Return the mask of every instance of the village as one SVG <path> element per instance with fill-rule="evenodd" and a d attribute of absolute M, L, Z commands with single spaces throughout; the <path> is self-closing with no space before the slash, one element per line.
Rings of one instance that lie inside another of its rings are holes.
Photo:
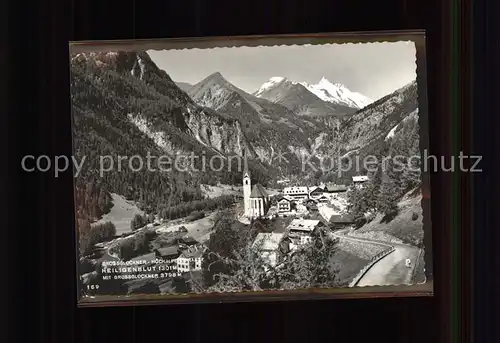
<path fill-rule="evenodd" d="M 327 226 L 334 230 L 348 227 L 353 224 L 352 218 L 346 212 L 348 186 L 329 183 L 311 187 L 307 186 L 289 186 L 272 195 L 260 184 L 252 185 L 249 172 L 245 170 L 243 174 L 243 210 L 238 219 L 241 224 L 248 225 L 255 219 L 265 219 L 269 220 L 287 218 L 289 223 L 285 228 L 267 233 L 259 233 L 255 239 L 253 246 L 258 247 L 264 257 L 270 265 L 276 264 L 280 254 L 293 251 L 301 245 L 310 241 L 311 236 L 316 229 Z M 154 230 L 158 233 L 168 237 L 174 244 L 163 246 L 148 254 L 139 256 L 133 259 L 149 260 L 160 259 L 170 262 L 179 275 L 190 272 L 202 271 L 203 254 L 206 250 L 205 242 L 210 235 L 208 223 L 215 214 L 211 214 L 192 223 L 181 221 L 177 224 L 161 227 L 158 220 L 146 227 Z M 353 177 L 352 187 L 362 187 L 369 178 L 365 176 Z M 203 235 L 198 234 L 200 227 L 204 227 Z"/>
<path fill-rule="evenodd" d="M 333 238 L 339 239 L 338 246 L 341 252 L 336 255 L 334 263 L 339 263 L 342 267 L 338 278 L 353 285 L 377 282 L 389 282 L 390 276 L 387 272 L 398 260 L 385 259 L 387 265 L 380 263 L 381 272 L 376 269 L 360 280 L 360 275 L 379 257 L 396 249 L 399 255 L 406 254 L 414 259 L 418 257 L 418 249 L 386 240 L 350 236 L 355 220 L 347 211 L 349 190 L 365 188 L 370 178 L 361 175 L 353 176 L 350 184 L 320 183 L 310 186 L 287 182 L 280 183 L 279 189 L 265 187 L 258 183 L 253 184 L 249 171 L 245 168 L 242 174 L 242 186 L 220 185 L 207 187 L 206 198 L 225 196 L 233 198 L 226 209 L 233 227 L 243 233 L 251 229 L 253 224 L 264 225 L 245 245 L 260 256 L 266 269 L 270 267 L 278 268 L 305 244 L 310 243 L 317 232 L 325 232 Z M 157 265 L 167 271 L 154 280 L 137 277 L 124 280 L 124 286 L 128 287 L 128 294 L 146 292 L 161 293 L 175 292 L 178 283 L 199 283 L 205 271 L 204 259 L 209 248 L 212 236 L 218 229 L 218 219 L 224 213 L 224 209 L 205 209 L 176 219 L 165 220 L 159 216 L 135 230 L 122 232 L 110 241 L 96 244 L 99 256 L 87 256 L 89 260 L 122 264 L 137 263 L 145 267 Z M 133 204 L 116 201 L 114 211 L 133 212 L 139 209 L 132 209 Z M 89 283 L 95 273 L 90 269 L 82 275 L 84 282 Z M 400 274 L 401 282 L 405 282 L 410 270 Z M 119 228 L 126 230 L 125 219 Z M 219 233 L 216 239 L 224 239 Z"/>
<path fill-rule="evenodd" d="M 255 239 L 253 246 L 258 248 L 271 265 L 275 265 L 280 253 L 293 251 L 301 245 L 310 241 L 311 236 L 315 230 L 326 225 L 333 229 L 339 229 L 347 227 L 353 224 L 352 218 L 346 212 L 347 201 L 345 196 L 349 186 L 330 183 L 311 187 L 305 186 L 294 186 L 284 187 L 279 193 L 271 195 L 262 185 L 256 184 L 252 186 L 249 172 L 244 170 L 243 179 L 243 200 L 244 210 L 238 219 L 241 223 L 249 225 L 252 220 L 261 219 L 291 218 L 290 222 L 284 229 L 268 233 L 259 233 Z M 200 271 L 202 267 L 202 255 L 206 248 L 202 243 L 187 235 L 179 239 L 179 245 L 157 249 L 154 257 L 175 261 L 179 273 Z M 354 176 L 352 186 L 362 188 L 368 180 L 368 176 Z M 177 230 L 181 235 L 189 231 L 181 225 Z"/>
<path fill-rule="evenodd" d="M 211 70 L 207 77 L 196 80 L 196 84 L 181 86 L 168 76 L 172 66 L 163 71 L 147 54 L 130 53 L 132 71 L 123 74 L 115 72 L 117 52 L 100 55 L 74 55 L 72 105 L 77 119 L 75 149 L 82 156 L 97 156 L 103 148 L 107 156 L 140 156 L 151 152 L 176 158 L 170 173 L 152 173 L 149 154 L 147 171 L 138 172 L 129 159 L 129 167 L 114 174 L 115 168 L 107 167 L 105 179 L 102 161 L 99 166 L 93 161 L 75 182 L 75 212 L 79 256 L 78 273 L 81 277 L 84 293 L 97 284 L 103 287 L 102 293 L 147 293 L 143 286 L 151 286 L 151 293 L 223 292 L 256 287 L 252 285 L 231 284 L 248 270 L 261 273 L 262 256 L 267 265 L 285 266 L 275 274 L 304 277 L 297 284 L 309 279 L 301 274 L 306 269 L 312 274 L 324 275 L 314 270 L 315 265 L 336 271 L 335 277 L 345 284 L 359 281 L 356 277 L 379 260 L 382 253 L 397 252 L 378 265 L 379 271 L 360 283 L 407 282 L 408 271 L 399 271 L 398 280 L 391 279 L 402 258 L 417 260 L 423 248 L 423 215 L 420 173 L 406 168 L 399 172 L 362 175 L 367 168 L 343 168 L 344 161 L 353 157 L 391 157 L 397 152 L 408 161 L 418 153 L 419 115 L 416 79 L 374 102 L 360 99 L 359 94 L 352 94 L 355 100 L 321 98 L 342 85 L 330 83 L 324 76 L 317 85 L 273 77 L 256 91 L 247 92 L 225 79 L 218 70 Z M 94 89 L 101 89 L 103 80 L 113 92 L 99 94 L 111 108 L 105 113 L 102 106 L 96 106 Z M 150 278 L 138 273 L 157 266 L 156 270 L 172 272 Z M 268 289 L 280 284 L 278 275 L 274 281 L 259 282 L 259 286 Z M 149 65 L 138 78 L 135 67 Z M 106 268 L 106 266 L 140 266 L 136 268 Z M 137 109 L 123 116 L 123 108 Z M 330 99 L 345 105 L 332 107 Z M 182 280 L 189 285 L 190 291 L 180 286 Z M 205 156 L 211 161 L 207 170 Z M 327 160 L 331 162 L 330 168 L 325 170 Z M 97 77 L 83 77 L 90 72 Z M 193 168 L 188 167 L 188 154 Z M 303 80 L 312 77 L 304 73 Z M 344 115 L 354 116 L 344 121 Z M 89 130 L 96 134 L 85 134 Z"/>
<path fill-rule="evenodd" d="M 253 245 L 261 250 L 264 259 L 272 266 L 277 264 L 280 256 L 295 250 L 301 245 L 309 242 L 314 231 L 326 225 L 333 229 L 339 229 L 347 227 L 353 224 L 353 218 L 346 213 L 347 201 L 345 194 L 348 190 L 348 186 L 329 183 L 316 186 L 294 186 L 284 187 L 281 193 L 270 196 L 265 189 L 259 183 L 252 187 L 249 171 L 245 170 L 243 176 L 244 214 L 239 220 L 246 223 L 257 218 L 264 218 L 268 219 L 293 217 L 290 223 L 282 232 L 258 233 Z M 352 187 L 361 188 L 369 180 L 367 176 L 353 176 L 352 181 Z"/>
<path fill-rule="evenodd" d="M 347 212 L 347 192 L 352 187 L 362 188 L 368 180 L 368 176 L 354 176 L 349 186 L 330 183 L 307 186 L 285 186 L 280 189 L 267 189 L 259 184 L 252 185 L 250 173 L 245 167 L 242 177 L 242 186 L 234 197 L 235 201 L 233 210 L 237 221 L 243 230 L 257 220 L 279 223 L 269 231 L 258 233 L 250 244 L 257 251 L 268 266 L 275 266 L 286 256 L 297 250 L 301 245 L 310 242 L 314 232 L 320 228 L 327 228 L 330 233 L 352 226 L 353 220 Z M 110 242 L 98 244 L 97 248 L 105 254 L 98 260 L 122 263 L 140 263 L 144 266 L 152 266 L 159 263 L 168 268 L 167 279 L 158 282 L 159 292 L 169 292 L 173 278 L 200 275 L 203 269 L 203 258 L 207 249 L 207 243 L 215 229 L 214 224 L 219 213 L 218 211 L 202 211 L 197 215 L 166 221 L 158 217 L 152 222 L 134 231 L 124 233 Z M 137 240 L 139 236 L 151 234 L 153 238 L 148 240 L 149 248 L 141 251 L 133 251 L 131 255 L 124 255 L 123 245 L 128 240 Z M 143 291 L 146 280 L 140 279 L 126 281 L 130 291 Z"/>

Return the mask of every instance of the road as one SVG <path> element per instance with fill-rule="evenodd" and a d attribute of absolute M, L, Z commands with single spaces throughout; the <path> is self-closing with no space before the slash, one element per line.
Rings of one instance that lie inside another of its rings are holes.
<path fill-rule="evenodd" d="M 337 237 L 354 241 L 360 241 L 377 244 L 383 244 L 395 247 L 395 250 L 384 257 L 372 266 L 361 278 L 355 286 L 381 286 L 392 285 L 411 284 L 411 277 L 419 255 L 420 249 L 409 245 L 389 243 L 380 241 L 354 237 L 337 234 L 332 234 Z M 412 262 L 412 266 L 409 268 L 406 267 L 405 262 L 406 258 L 410 258 Z"/>

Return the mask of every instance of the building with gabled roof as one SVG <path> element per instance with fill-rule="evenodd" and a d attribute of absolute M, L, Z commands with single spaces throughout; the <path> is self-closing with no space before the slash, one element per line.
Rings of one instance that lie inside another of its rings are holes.
<path fill-rule="evenodd" d="M 277 202 L 278 206 L 278 213 L 282 213 L 281 214 L 290 212 L 292 209 L 293 201 L 294 200 L 289 197 L 280 197 Z"/>
<path fill-rule="evenodd" d="M 368 176 L 353 176 L 352 178 L 353 182 L 365 182 L 369 180 Z"/>
<path fill-rule="evenodd" d="M 176 259 L 181 253 L 179 250 L 178 246 L 174 245 L 174 246 L 165 247 L 154 250 L 156 258 L 171 259 Z"/>
<path fill-rule="evenodd" d="M 273 232 L 265 233 L 260 232 L 262 233 L 258 233 L 252 245 L 253 247 L 257 247 L 258 246 L 261 250 L 266 251 L 273 251 L 279 248 L 279 244 L 284 235 L 284 233 L 277 233 Z"/>
<path fill-rule="evenodd" d="M 194 245 L 183 251 L 177 259 L 176 261 L 177 265 L 177 270 L 182 273 L 192 271 L 197 271 L 202 270 L 203 254 L 205 249 L 200 245 Z"/>
<path fill-rule="evenodd" d="M 287 228 L 288 231 L 292 233 L 292 232 L 296 232 L 313 233 L 311 232 L 322 224 L 320 220 L 302 219 L 294 219 L 289 225 Z"/>
<path fill-rule="evenodd" d="M 257 184 L 253 186 L 252 191 L 250 195 L 250 198 L 265 198 L 269 197 L 268 193 L 267 192 L 263 186 L 259 184 Z"/>
<path fill-rule="evenodd" d="M 354 187 L 358 189 L 359 189 L 363 188 L 365 183 L 369 180 L 368 176 L 353 176 L 352 178 Z"/>
<path fill-rule="evenodd" d="M 335 214 L 331 216 L 329 222 L 330 223 L 337 227 L 348 226 L 354 223 L 354 220 L 352 216 L 348 215 L 343 215 Z"/>
<path fill-rule="evenodd" d="M 330 183 L 326 185 L 325 190 L 328 193 L 335 193 L 346 192 L 347 190 L 347 186 L 343 185 L 339 185 L 331 183 Z"/>
<path fill-rule="evenodd" d="M 327 203 L 329 202 L 329 198 L 323 195 L 324 196 L 322 196 L 316 200 L 320 203 Z"/>
<path fill-rule="evenodd" d="M 290 238 L 297 244 L 303 244 L 310 241 L 312 233 L 318 228 L 323 226 L 323 223 L 319 220 L 309 220 L 311 219 L 294 219 L 289 225 L 286 230 L 288 233 Z"/>
<path fill-rule="evenodd" d="M 325 190 L 323 187 L 311 187 L 313 188 L 309 188 L 309 197 L 312 198 L 316 198 L 320 197 L 324 194 Z"/>
<path fill-rule="evenodd" d="M 263 259 L 272 266 L 276 266 L 277 262 L 279 262 L 281 256 L 289 252 L 290 246 L 289 247 L 290 242 L 284 233 L 273 233 L 259 233 L 253 243 L 252 247 L 259 250 Z"/>
<path fill-rule="evenodd" d="M 293 198 L 297 200 L 306 199 L 308 198 L 309 194 L 308 187 L 306 186 L 292 186 L 290 187 L 285 187 L 283 191 L 285 195 Z"/>
<path fill-rule="evenodd" d="M 306 207 L 308 211 L 317 211 L 318 209 L 318 201 L 313 199 L 309 199 L 305 201 L 304 204 Z"/>

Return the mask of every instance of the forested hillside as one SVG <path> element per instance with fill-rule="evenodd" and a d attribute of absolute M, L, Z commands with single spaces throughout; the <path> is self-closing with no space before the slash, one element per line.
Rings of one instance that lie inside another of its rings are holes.
<path fill-rule="evenodd" d="M 420 194 L 421 175 L 420 162 L 418 111 L 414 111 L 400 122 L 390 133 L 382 145 L 383 146 L 378 155 L 378 163 L 373 165 L 371 169 L 377 169 L 368 173 L 370 178 L 368 183 L 363 189 L 354 189 L 349 192 L 350 211 L 358 221 L 358 227 L 366 222 L 364 214 L 380 212 L 384 214 L 387 221 L 397 214 L 397 205 L 404 195 L 413 190 L 415 196 Z"/>
<path fill-rule="evenodd" d="M 194 137 L 189 124 L 190 116 L 209 117 L 219 129 L 236 124 L 234 119 L 225 117 L 211 110 L 198 107 L 188 96 L 173 83 L 166 73 L 156 67 L 145 53 L 109 53 L 104 54 L 82 54 L 72 57 L 71 68 L 71 99 L 72 103 L 74 156 L 79 160 L 85 159 L 80 175 L 75 180 L 76 213 L 80 228 L 87 228 L 112 206 L 110 192 L 117 193 L 137 202 L 147 212 L 157 213 L 177 205 L 203 199 L 199 185 L 219 182 L 233 184 L 241 181 L 241 174 L 235 164 L 229 173 L 227 167 L 218 172 L 211 169 L 204 172 L 195 172 L 201 169 L 201 160 L 196 160 L 190 173 L 178 171 L 171 165 L 170 171 L 160 172 L 154 160 L 150 171 L 145 164 L 140 168 L 139 158 L 129 164 L 131 156 L 138 156 L 146 163 L 146 156 L 170 156 L 173 161 L 178 154 L 193 152 L 208 159 L 220 151 L 212 147 L 207 147 Z M 264 182 L 266 170 L 256 161 L 249 161 L 254 180 Z M 119 166 L 118 156 L 126 157 Z M 100 176 L 102 156 L 104 169 Z M 143 125 L 138 125 L 140 119 Z"/>
<path fill-rule="evenodd" d="M 314 155 L 310 162 L 318 167 L 321 159 L 328 158 L 375 155 L 381 158 L 401 154 L 406 160 L 418 150 L 418 108 L 415 82 L 347 116 L 330 121 L 315 116 L 301 115 L 292 110 L 311 108 L 321 112 L 318 106 L 328 109 L 330 105 L 308 93 L 302 97 L 286 98 L 290 108 L 274 102 L 246 93 L 223 78 L 220 73 L 214 73 L 193 86 L 181 88 L 143 52 L 109 52 L 105 53 L 84 53 L 71 56 L 71 94 L 75 156 L 79 161 L 85 159 L 80 174 L 76 179 L 76 208 L 79 231 L 89 231 L 91 225 L 112 207 L 110 193 L 115 193 L 135 202 L 144 212 L 174 218 L 190 209 L 197 210 L 207 205 L 200 184 L 214 184 L 240 185 L 242 177 L 242 156 L 247 156 L 253 184 L 258 182 L 266 186 L 276 186 L 279 178 L 288 178 L 298 183 L 314 184 L 321 181 L 333 181 L 347 183 L 352 175 L 366 174 L 366 170 L 350 170 L 337 177 L 337 169 L 326 171 L 303 168 L 304 154 Z M 352 212 L 359 217 L 368 208 L 390 213 L 394 202 L 405 192 L 419 183 L 419 173 L 408 170 L 392 171 L 389 165 L 383 170 L 372 174 L 369 186 L 362 193 L 352 192 Z M 192 154 L 209 160 L 214 156 L 218 157 L 213 165 L 204 167 L 202 159 L 184 159 L 180 166 L 172 163 L 180 156 L 186 157 Z M 168 156 L 167 171 L 159 171 L 158 156 Z M 148 156 L 152 156 L 151 170 L 146 164 Z M 299 104 L 309 99 L 314 99 L 314 104 Z M 214 200 L 216 204 L 228 202 Z M 229 157 L 239 156 L 240 160 Z"/>

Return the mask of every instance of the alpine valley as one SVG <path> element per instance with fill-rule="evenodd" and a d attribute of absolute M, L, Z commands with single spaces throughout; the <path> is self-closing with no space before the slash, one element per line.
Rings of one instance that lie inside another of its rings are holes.
<path fill-rule="evenodd" d="M 108 212 L 115 194 L 135 203 L 143 212 L 156 214 L 163 209 L 205 199 L 203 186 L 220 184 L 238 188 L 242 182 L 242 173 L 234 156 L 246 156 L 253 183 L 259 183 L 269 188 L 277 187 L 280 180 L 288 180 L 292 185 L 298 180 L 312 184 L 323 182 L 343 182 L 355 174 L 367 174 L 363 169 L 338 175 L 336 166 L 328 171 L 320 168 L 321 161 L 356 155 L 365 156 L 369 154 L 380 156 L 390 154 L 395 144 L 407 154 L 418 147 L 418 116 L 417 87 L 415 81 L 375 102 L 323 77 L 316 85 L 290 80 L 283 77 L 273 77 L 251 95 L 228 81 L 217 71 L 193 85 L 170 79 L 168 72 L 160 69 L 145 52 L 103 52 L 71 54 L 71 99 L 73 120 L 74 152 L 78 160 L 85 156 L 86 162 L 76 182 L 76 209 L 79 220 L 95 222 Z M 172 168 L 170 172 L 134 171 L 124 165 L 117 171 L 117 156 L 164 156 L 192 155 L 208 158 L 215 156 L 223 168 L 203 168 L 201 159 L 195 160 L 193 169 Z M 113 171 L 100 173 L 100 156 L 113 156 L 115 165 Z M 304 156 L 309 156 L 305 169 Z"/>

